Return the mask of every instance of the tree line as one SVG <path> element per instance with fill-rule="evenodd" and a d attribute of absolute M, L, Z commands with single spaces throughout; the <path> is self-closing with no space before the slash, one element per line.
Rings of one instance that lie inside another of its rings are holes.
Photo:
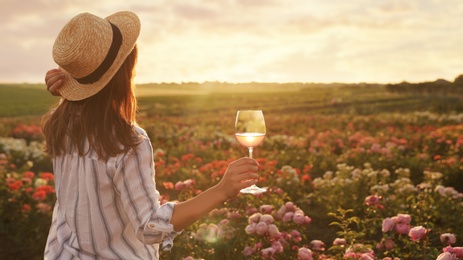
<path fill-rule="evenodd" d="M 386 87 L 390 92 L 403 93 L 429 94 L 432 95 L 459 95 L 463 94 L 463 74 L 458 76 L 457 76 L 453 82 L 448 81 L 443 79 L 439 79 L 435 81 L 416 83 L 403 82 L 396 84 L 387 84 Z"/>

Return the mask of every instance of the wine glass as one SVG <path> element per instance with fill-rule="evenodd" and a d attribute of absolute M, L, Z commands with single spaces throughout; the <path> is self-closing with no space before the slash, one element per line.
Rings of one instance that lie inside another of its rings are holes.
<path fill-rule="evenodd" d="M 265 137 L 266 133 L 266 129 L 265 122 L 262 110 L 241 110 L 237 112 L 235 124 L 235 135 L 239 143 L 244 146 L 248 148 L 249 153 L 249 157 L 252 158 L 253 154 L 253 148 L 262 143 Z M 265 192 L 267 190 L 257 186 L 254 184 L 240 191 L 243 193 L 249 193 L 253 194 Z"/>

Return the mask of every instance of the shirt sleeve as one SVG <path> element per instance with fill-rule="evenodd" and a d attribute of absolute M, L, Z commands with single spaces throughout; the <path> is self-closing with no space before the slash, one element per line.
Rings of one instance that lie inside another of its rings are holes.
<path fill-rule="evenodd" d="M 121 160 L 117 163 L 114 178 L 115 188 L 120 195 L 123 208 L 127 215 L 137 237 L 141 241 L 146 244 L 153 244 L 162 243 L 163 250 L 170 250 L 173 245 L 173 239 L 182 232 L 175 232 L 173 226 L 170 222 L 174 208 L 174 203 L 170 202 L 160 205 L 159 199 L 160 197 L 159 192 L 156 190 L 154 176 L 155 176 L 154 167 L 153 155 L 151 143 L 146 136 L 135 150 L 131 150 L 122 156 Z"/>

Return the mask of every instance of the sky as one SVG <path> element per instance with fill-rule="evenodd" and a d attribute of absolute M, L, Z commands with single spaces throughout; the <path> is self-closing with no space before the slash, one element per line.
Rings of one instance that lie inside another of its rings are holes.
<path fill-rule="evenodd" d="M 136 12 L 140 18 L 142 26 L 138 41 L 139 53 L 136 83 L 187 82 L 250 82 L 379 83 L 420 82 L 441 79 L 452 81 L 459 75 L 463 74 L 463 0 L 217 0 L 0 0 L 0 83 L 42 83 L 47 70 L 56 67 L 51 54 L 54 41 L 60 30 L 71 18 L 86 11 L 104 18 L 122 9 Z"/>

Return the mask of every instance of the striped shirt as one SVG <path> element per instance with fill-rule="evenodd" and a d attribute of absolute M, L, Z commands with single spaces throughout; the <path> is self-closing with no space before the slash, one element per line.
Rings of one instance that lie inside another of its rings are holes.
<path fill-rule="evenodd" d="M 162 243 L 164 249 L 168 250 L 172 247 L 173 239 L 180 233 L 174 231 L 170 222 L 175 204 L 170 202 L 160 205 L 159 198 L 159 192 L 155 189 L 153 156 L 151 143 L 143 129 L 137 127 L 137 131 L 145 138 L 135 149 L 111 158 L 106 161 L 98 160 L 96 153 L 91 152 L 84 156 L 80 156 L 75 152 L 70 152 L 53 158 L 57 200 L 54 207 L 53 216 L 44 254 L 45 260 L 64 259 L 159 259 L 159 244 Z"/>

